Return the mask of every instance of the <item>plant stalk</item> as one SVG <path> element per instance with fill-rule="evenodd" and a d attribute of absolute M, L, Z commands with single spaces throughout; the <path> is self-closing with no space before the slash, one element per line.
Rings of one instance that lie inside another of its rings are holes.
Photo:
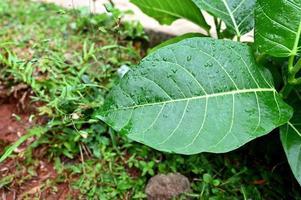
<path fill-rule="evenodd" d="M 301 67 L 301 58 L 299 59 L 295 65 L 294 65 L 293 61 L 294 63 L 294 57 L 296 56 L 292 55 L 289 59 L 288 66 L 289 77 L 288 78 L 288 83 L 293 84 L 291 85 L 296 85 L 301 83 L 301 78 L 296 78 L 297 73 L 300 71 Z"/>
<path fill-rule="evenodd" d="M 301 77 L 297 78 L 296 77 L 297 73 L 300 71 L 301 67 L 301 58 L 299 59 L 295 65 L 294 64 L 295 55 L 291 55 L 288 62 L 288 79 L 287 83 L 285 83 L 284 87 L 281 89 L 280 94 L 284 99 L 287 98 L 291 91 L 293 90 L 295 84 L 296 85 L 301 84 Z"/>
<path fill-rule="evenodd" d="M 218 25 L 218 20 L 215 16 L 214 18 L 215 27 L 217 38 L 218 40 L 219 38 Z"/>

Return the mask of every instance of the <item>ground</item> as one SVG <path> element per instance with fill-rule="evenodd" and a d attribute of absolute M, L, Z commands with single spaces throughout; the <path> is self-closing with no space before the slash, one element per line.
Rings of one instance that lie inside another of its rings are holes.
<path fill-rule="evenodd" d="M 209 200 L 220 199 L 272 199 L 301 199 L 300 187 L 292 175 L 280 145 L 277 133 L 259 139 L 234 152 L 223 154 L 201 154 L 190 156 L 184 156 L 159 152 L 129 140 L 125 136 L 115 132 L 93 116 L 102 105 L 105 96 L 110 89 L 120 78 L 117 71 L 120 66 L 125 65 L 133 68 L 146 53 L 149 44 L 142 28 L 139 24 L 121 23 L 118 18 L 124 13 L 113 9 L 111 15 L 92 15 L 86 10 L 68 10 L 49 4 L 32 3 L 26 0 L 2 0 L 0 7 L 0 195 L 1 199 L 142 199 L 146 197 L 144 190 L 148 180 L 155 174 L 177 172 L 187 176 L 193 189 L 182 197 Z"/>

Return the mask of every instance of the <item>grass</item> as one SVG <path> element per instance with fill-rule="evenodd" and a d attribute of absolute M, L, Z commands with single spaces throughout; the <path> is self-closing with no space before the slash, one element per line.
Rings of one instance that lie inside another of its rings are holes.
<path fill-rule="evenodd" d="M 34 136 L 35 140 L 22 153 L 13 153 L 14 146 L 7 146 L 5 155 L 10 156 L 6 161 L 14 161 L 14 170 L 0 174 L 0 193 L 8 193 L 19 188 L 41 175 L 39 168 L 41 161 L 53 166 L 56 175 L 40 183 L 37 192 L 16 193 L 26 199 L 39 199 L 43 193 L 49 195 L 57 193 L 62 184 L 69 187 L 68 199 L 146 199 L 144 189 L 148 179 L 155 174 L 162 173 L 179 172 L 188 177 L 192 184 L 192 191 L 184 196 L 194 199 L 210 200 L 263 199 L 301 199 L 300 189 L 290 172 L 280 146 L 276 133 L 249 144 L 240 150 L 225 154 L 203 154 L 188 156 L 161 153 L 132 141 L 114 131 L 94 117 L 95 111 L 101 107 L 106 94 L 115 83 L 120 79 L 117 72 L 120 66 L 125 65 L 134 67 L 146 50 L 141 47 L 146 37 L 140 24 L 120 24 L 119 19 L 124 13 L 110 7 L 111 15 L 92 15 L 86 10 L 66 10 L 51 4 L 34 3 L 24 0 L 2 0 L 0 6 L 0 82 L 7 88 L 12 88 L 21 83 L 29 88 L 31 101 L 39 103 L 38 111 L 32 118 L 46 118 L 45 122 L 32 129 L 39 130 Z"/>

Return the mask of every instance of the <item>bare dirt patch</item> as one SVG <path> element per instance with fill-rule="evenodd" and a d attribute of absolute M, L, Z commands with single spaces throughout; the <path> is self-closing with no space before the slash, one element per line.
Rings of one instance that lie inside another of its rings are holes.
<path fill-rule="evenodd" d="M 11 177 L 11 181 L 5 186 L 0 189 L 0 197 L 4 200 L 11 200 L 32 199 L 36 198 L 40 199 L 55 200 L 62 200 L 77 196 L 77 192 L 71 189 L 68 182 L 57 183 L 56 180 L 58 176 L 52 164 L 45 160 L 41 160 L 31 166 L 27 166 L 23 160 L 19 159 L 9 159 L 0 164 L 0 179 L 3 179 L 5 177 Z M 28 168 L 31 168 L 31 172 L 30 174 Z"/>
<path fill-rule="evenodd" d="M 59 183 L 56 182 L 58 175 L 55 170 L 53 164 L 44 158 L 44 148 L 39 148 L 34 150 L 33 155 L 35 162 L 28 164 L 23 156 L 18 157 L 9 158 L 0 164 L 0 199 L 7 200 L 31 199 L 35 197 L 35 198 L 51 200 L 61 200 L 77 196 L 77 192 L 71 189 L 68 181 Z M 8 89 L 0 85 L 0 155 L 4 152 L 5 148 L 19 139 L 22 135 L 26 134 L 29 129 L 37 125 L 45 124 L 45 118 L 37 116 L 37 108 L 42 105 L 40 102 L 31 102 L 30 98 L 33 94 L 30 88 L 22 84 L 20 84 L 10 89 Z M 30 138 L 14 151 L 17 153 L 24 152 L 27 146 L 35 140 L 34 138 Z M 56 183 L 54 188 L 52 183 Z"/>
<path fill-rule="evenodd" d="M 31 92 L 24 84 L 19 84 L 11 90 L 6 89 L 2 86 L 0 89 L 0 140 L 2 144 L 9 144 L 14 142 L 19 139 L 22 135 L 26 134 L 27 130 L 31 127 L 36 124 L 36 120 L 32 116 L 36 111 L 37 104 L 30 103 L 30 98 Z M 0 148 L 0 153 L 2 149 L 4 148 Z"/>

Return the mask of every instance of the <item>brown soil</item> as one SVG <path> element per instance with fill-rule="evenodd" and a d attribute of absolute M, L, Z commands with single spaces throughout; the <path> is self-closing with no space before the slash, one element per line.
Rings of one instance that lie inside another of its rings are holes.
<path fill-rule="evenodd" d="M 0 194 L 1 200 L 14 200 L 31 199 L 60 200 L 64 200 L 73 197 L 72 199 L 76 199 L 78 195 L 77 191 L 72 190 L 69 186 L 69 182 L 56 182 L 58 175 L 55 170 L 52 164 L 47 161 L 41 160 L 28 167 L 19 157 L 18 159 L 9 159 L 4 162 L 0 164 L 0 179 L 6 177 L 12 176 L 12 180 L 10 184 L 0 189 Z M 28 172 L 30 167 L 34 173 L 32 175 Z"/>
<path fill-rule="evenodd" d="M 60 183 L 55 182 L 58 176 L 52 164 L 45 159 L 44 154 L 45 148 L 36 149 L 33 153 L 33 162 L 29 166 L 26 162 L 22 154 L 28 145 L 34 141 L 34 138 L 31 138 L 14 151 L 20 155 L 6 160 L 0 164 L 0 181 L 6 178 L 10 179 L 9 183 L 2 187 L 0 182 L 0 200 L 6 200 L 33 199 L 33 197 L 40 199 L 58 200 L 71 198 L 76 200 L 77 193 L 69 188 L 69 184 L 67 181 Z M 26 134 L 28 129 L 38 124 L 42 124 L 46 121 L 36 115 L 32 120 L 32 115 L 36 114 L 36 110 L 42 103 L 31 103 L 30 98 L 33 94 L 29 88 L 22 84 L 20 84 L 10 89 L 6 89 L 5 87 L 0 85 L 0 155 L 2 154 L 6 146 L 18 140 L 22 135 Z M 55 187 L 50 183 L 55 183 Z"/>
<path fill-rule="evenodd" d="M 30 116 L 35 113 L 35 105 L 30 103 L 29 97 L 31 93 L 29 89 L 23 84 L 19 84 L 10 90 L 3 88 L 5 87 L 0 88 L 0 141 L 2 144 L 2 146 L 12 143 L 19 139 L 22 135 L 26 134 L 28 128 L 32 127 L 36 122 L 36 120 L 30 120 Z M 0 154 L 3 150 L 3 147 L 0 146 Z"/>
<path fill-rule="evenodd" d="M 26 129 L 30 127 L 31 123 L 30 121 L 29 123 L 29 114 L 26 113 L 22 114 L 16 112 L 16 105 L 13 103 L 9 104 L 6 104 L 0 105 L 0 139 L 4 142 L 8 142 L 10 143 L 16 141 L 19 137 L 25 133 L 26 133 Z M 16 118 L 12 116 L 16 115 L 21 118 L 19 119 L 21 120 L 16 120 Z"/>

